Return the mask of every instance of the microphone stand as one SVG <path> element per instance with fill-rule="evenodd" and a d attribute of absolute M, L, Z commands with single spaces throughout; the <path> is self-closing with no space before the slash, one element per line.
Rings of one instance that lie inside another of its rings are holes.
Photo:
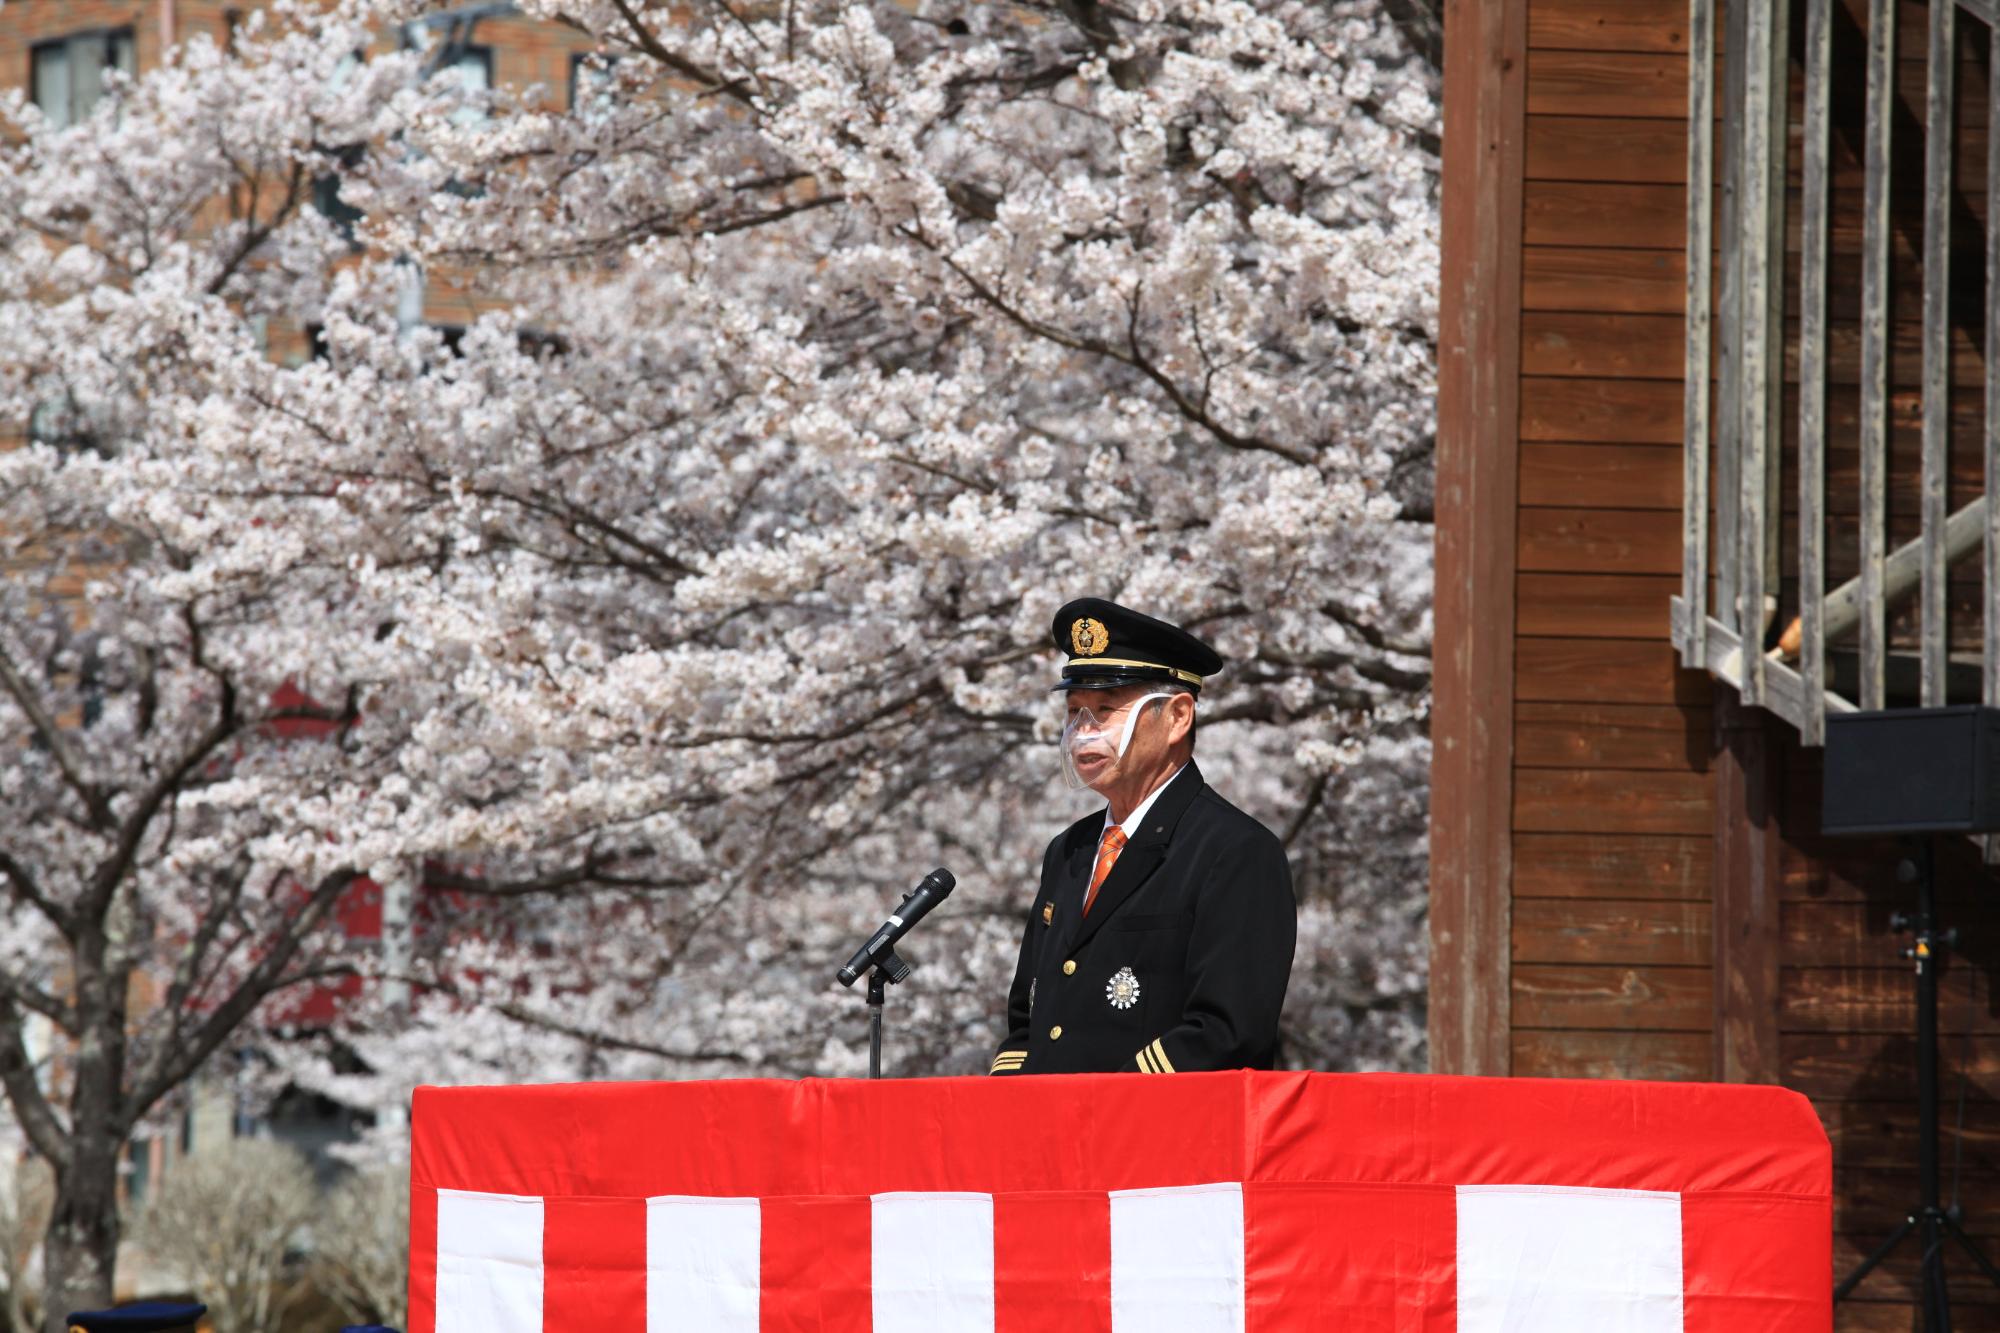
<path fill-rule="evenodd" d="M 881 955 L 870 971 L 867 996 L 870 1036 L 868 1078 L 881 1079 L 883 1023 L 887 986 L 903 981 L 914 968 L 891 950 Z"/>
<path fill-rule="evenodd" d="M 887 986 L 903 981 L 913 969 L 893 951 L 896 943 L 954 888 L 955 881 L 949 871 L 941 867 L 925 877 L 923 882 L 904 896 L 897 909 L 835 975 L 843 986 L 852 986 L 865 966 L 869 972 L 868 1003 L 870 1027 L 869 1078 L 881 1078 L 882 1028 Z"/>

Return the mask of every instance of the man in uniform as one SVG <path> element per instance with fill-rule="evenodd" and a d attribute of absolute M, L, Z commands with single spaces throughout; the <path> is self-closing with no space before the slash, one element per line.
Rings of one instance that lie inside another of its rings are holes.
<path fill-rule="evenodd" d="M 1193 760 L 1196 700 L 1204 678 L 1220 670 L 1223 661 L 1207 644 L 1173 625 L 1099 599 L 1070 601 L 1057 614 L 1051 631 L 1057 648 L 1070 656 L 1057 687 L 1067 701 L 1061 760 L 1071 786 L 1090 788 L 1108 803 L 1059 834 L 1047 849 L 1008 1001 L 1008 1036 L 991 1065 L 993 1074 L 1136 1071 L 1148 1073 L 1272 1067 L 1296 937 L 1296 904 L 1280 838 L 1208 788 Z"/>

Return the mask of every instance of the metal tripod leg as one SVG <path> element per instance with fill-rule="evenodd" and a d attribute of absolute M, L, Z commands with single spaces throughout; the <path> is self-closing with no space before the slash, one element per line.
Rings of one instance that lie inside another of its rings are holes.
<path fill-rule="evenodd" d="M 1916 1227 L 1917 1217 L 1913 1215 L 1908 1217 L 1836 1287 L 1834 1297 L 1836 1301 L 1843 1299 L 1874 1269 L 1896 1249 L 1897 1245 Z"/>
<path fill-rule="evenodd" d="M 2000 1270 L 1988 1258 L 1954 1218 L 1947 1214 L 1944 1219 L 1944 1225 L 1970 1256 L 1988 1280 L 1996 1286 L 2000 1286 Z"/>

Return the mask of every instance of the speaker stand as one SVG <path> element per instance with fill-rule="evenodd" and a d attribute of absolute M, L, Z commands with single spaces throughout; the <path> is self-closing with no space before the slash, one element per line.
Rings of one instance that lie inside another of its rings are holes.
<path fill-rule="evenodd" d="M 1917 981 L 1918 1170 L 1920 1198 L 1901 1223 L 1834 1289 L 1835 1302 L 1844 1298 L 1907 1238 L 1915 1234 L 1920 1244 L 1919 1282 L 1924 1333 L 1950 1333 L 1951 1324 L 1944 1256 L 1947 1237 L 1955 1238 L 1989 1281 L 2000 1288 L 2000 1272 L 1960 1225 L 1958 1205 L 1942 1206 L 1940 1194 L 1937 1001 L 1939 968 L 1947 951 L 1956 943 L 1956 930 L 1939 928 L 1935 899 L 1935 851 L 1929 837 L 1917 841 L 1914 860 L 1906 860 L 1898 866 L 1898 880 L 1917 883 L 1917 911 L 1892 916 L 1893 927 L 1911 933 L 1912 943 L 1902 955 L 1914 961 Z"/>

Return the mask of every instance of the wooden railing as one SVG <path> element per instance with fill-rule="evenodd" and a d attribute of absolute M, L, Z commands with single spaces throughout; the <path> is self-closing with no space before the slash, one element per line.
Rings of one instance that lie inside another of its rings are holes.
<path fill-rule="evenodd" d="M 1671 628 L 1683 665 L 1705 669 L 1797 727 L 1806 745 L 1822 745 L 1827 711 L 2000 700 L 2000 505 L 2000 315 L 2000 0 L 1936 0 L 1928 6 L 1922 114 L 1897 95 L 1897 0 L 1866 0 L 1865 33 L 1843 0 L 1690 0 L 1684 572 Z M 1910 418 L 1910 394 L 1897 397 L 1893 243 L 1899 233 L 1921 268 L 1919 459 L 1898 464 L 1891 417 Z M 1832 263 L 1836 203 L 1854 203 L 1851 178 L 1842 183 L 1833 154 L 1836 124 L 1849 157 L 1861 159 L 1858 320 L 1829 321 L 1830 276 L 1852 294 L 1853 263 Z M 1854 368 L 1858 426 L 1833 440 L 1842 461 L 1858 463 L 1852 509 L 1829 513 L 1829 384 L 1837 332 L 1841 374 Z M 1978 420 L 1953 429 L 1953 352 L 1979 358 L 1985 400 Z M 1979 197 L 1968 200 L 1957 183 L 1961 117 L 1984 121 L 1985 177 Z M 1960 598 L 1961 646 L 1975 615 L 1981 627 L 1976 648 L 1953 653 L 1950 574 L 1978 555 L 1976 600 Z M 1915 534 L 1891 548 L 1891 493 L 1915 491 Z M 1789 143 L 1799 133 L 1796 271 L 1788 265 Z M 1922 192 L 1897 191 L 1894 152 L 1908 152 L 1922 139 Z M 1787 559 L 1781 541 L 1786 491 L 1796 487 L 1797 538 Z M 1963 107 L 1962 64 L 1987 84 L 1980 106 Z M 1718 38 L 1725 53 L 1721 118 L 1714 117 Z M 1787 364 L 1796 364 L 1796 411 L 1787 413 Z M 1788 415 L 1795 420 L 1796 453 L 1784 458 Z M 1915 598 L 1914 626 L 1891 622 Z M 1794 68 L 1802 75 L 1798 113 L 1791 110 Z M 1865 106 L 1850 105 L 1856 84 L 1865 84 Z M 1961 502 L 1951 504 L 1955 461 Z"/>

